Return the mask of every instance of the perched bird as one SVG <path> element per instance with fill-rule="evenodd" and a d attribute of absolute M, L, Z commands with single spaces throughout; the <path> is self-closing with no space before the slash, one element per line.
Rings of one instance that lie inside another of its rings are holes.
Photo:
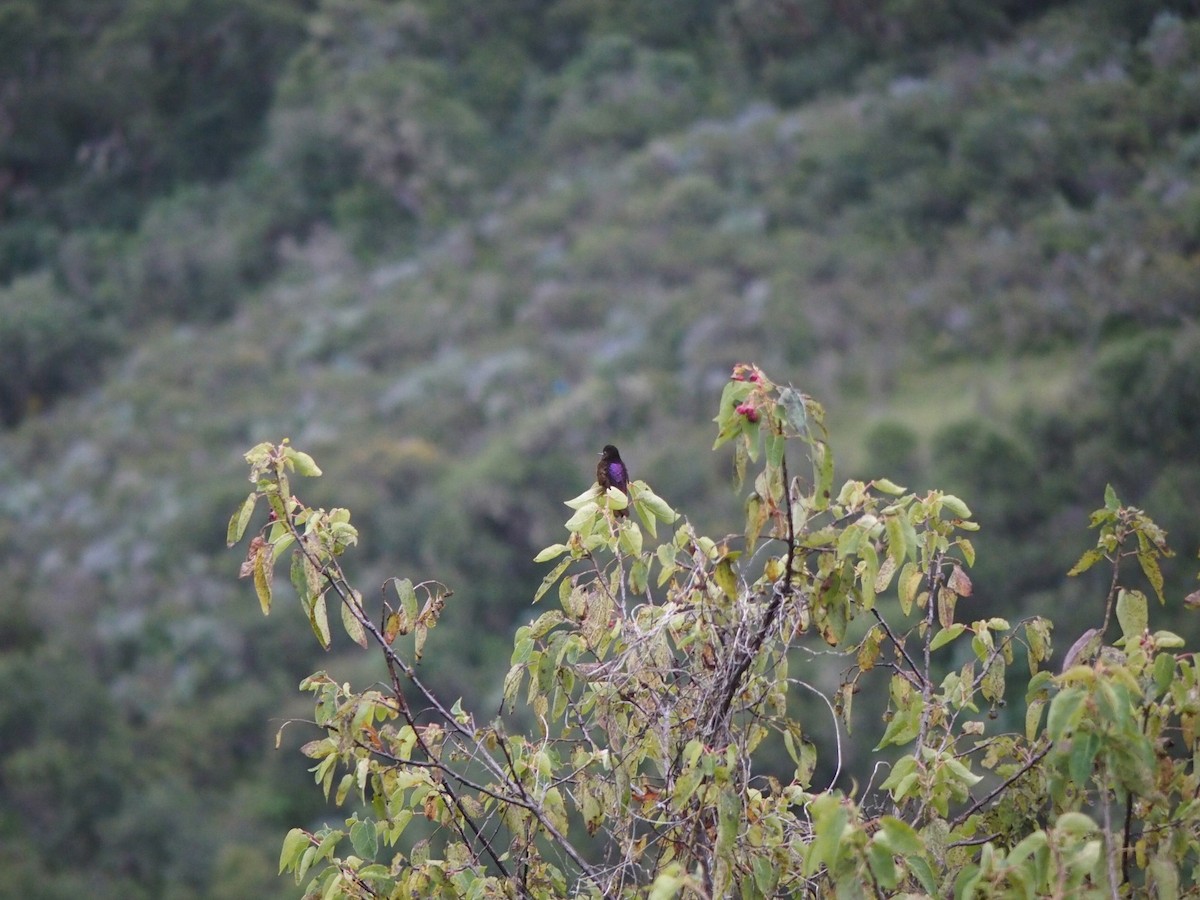
<path fill-rule="evenodd" d="M 606 445 L 600 453 L 600 459 L 597 466 L 596 479 L 601 491 L 605 492 L 610 487 L 615 487 L 628 497 L 628 488 L 629 480 L 627 467 L 621 458 L 618 449 L 612 445 Z M 613 509 L 614 514 L 618 516 L 628 516 L 628 507 L 621 509 Z"/>

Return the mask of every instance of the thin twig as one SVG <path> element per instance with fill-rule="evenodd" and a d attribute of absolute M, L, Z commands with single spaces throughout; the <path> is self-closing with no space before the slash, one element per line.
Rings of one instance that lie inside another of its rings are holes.
<path fill-rule="evenodd" d="M 1030 758 L 1021 768 L 985 796 L 962 811 L 950 821 L 950 827 L 954 828 L 966 821 L 970 816 L 981 809 L 1005 791 L 1010 786 L 1034 768 L 1050 751 L 1052 744 L 1048 744 Z"/>
<path fill-rule="evenodd" d="M 904 643 L 898 639 L 884 618 L 882 617 L 877 608 L 872 607 L 872 613 L 883 628 L 894 646 L 902 655 L 911 669 L 914 676 L 919 679 L 921 674 L 916 663 L 908 653 Z"/>

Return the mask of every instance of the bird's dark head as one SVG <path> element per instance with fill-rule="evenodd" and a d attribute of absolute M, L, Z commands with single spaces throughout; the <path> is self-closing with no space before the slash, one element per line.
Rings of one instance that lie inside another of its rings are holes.
<path fill-rule="evenodd" d="M 600 454 L 600 455 L 604 461 L 620 460 L 620 455 L 618 449 L 613 445 L 609 444 L 604 446 Z"/>

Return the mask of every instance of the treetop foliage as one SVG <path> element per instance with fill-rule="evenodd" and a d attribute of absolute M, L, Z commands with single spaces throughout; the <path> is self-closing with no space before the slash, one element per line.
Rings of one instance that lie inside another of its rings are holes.
<path fill-rule="evenodd" d="M 1059 651 L 1100 620 L 1105 565 L 1067 580 L 1087 514 L 1110 482 L 1124 504 L 1151 510 L 1181 551 L 1199 546 L 1200 428 L 1200 189 L 1200 26 L 1192 0 L 953 1 L 949 2 L 542 0 L 321 0 L 0 0 L 0 574 L 0 896 L 30 898 L 276 897 L 291 885 L 275 875 L 279 835 L 295 824 L 314 832 L 330 815 L 287 731 L 275 754 L 271 717 L 300 715 L 305 699 L 278 700 L 317 666 L 356 686 L 373 683 L 372 656 L 340 637 L 335 603 L 327 658 L 306 616 L 262 618 L 254 603 L 237 604 L 221 536 L 245 447 L 288 433 L 327 473 L 305 489 L 307 504 L 354 509 L 358 586 L 421 570 L 455 586 L 422 650 L 425 682 L 474 711 L 495 707 L 513 635 L 550 564 L 532 562 L 542 547 L 571 541 L 554 508 L 580 492 L 579 463 L 610 438 L 629 451 L 638 474 L 719 546 L 740 504 L 724 484 L 734 440 L 708 455 L 701 422 L 735 361 L 756 358 L 826 402 L 842 479 L 886 474 L 921 499 L 932 487 L 969 500 L 976 533 L 969 621 L 1053 614 Z M 877 785 L 874 724 L 891 698 L 878 664 L 852 696 L 853 737 L 807 689 L 788 695 L 816 753 L 814 786 Z M 1200 625 L 1171 601 L 1152 618 L 1193 645 Z M 1188 553 L 1161 568 L 1167 600 L 1189 593 Z M 759 749 L 762 765 L 783 779 L 793 763 L 777 735 Z M 838 680 L 820 658 L 803 677 L 837 706 Z M 1025 707 L 1011 695 L 989 727 L 1021 731 Z M 647 550 L 677 530 L 660 521 L 658 539 L 633 512 Z M 966 662 L 968 634 L 934 653 Z M 860 616 L 846 625 L 847 642 L 874 620 Z"/>
<path fill-rule="evenodd" d="M 320 789 L 351 810 L 344 824 L 289 831 L 279 861 L 313 897 L 492 896 L 534 897 L 913 896 L 968 898 L 1170 896 L 1200 892 L 1198 667 L 1178 635 L 1151 627 L 1151 603 L 1134 576 L 1145 578 L 1154 599 L 1166 604 L 1159 560 L 1170 553 L 1164 533 L 1142 510 L 1123 505 L 1110 487 L 1090 522 L 1098 537 L 1068 575 L 1103 565 L 1109 573 L 1101 620 L 1073 642 L 1056 673 L 1045 667 L 1052 653 L 1050 617 L 973 618 L 973 515 L 963 499 L 934 489 L 918 495 L 884 478 L 837 484 L 821 406 L 809 396 L 741 363 L 721 394 L 715 447 L 733 443 L 737 483 L 751 482 L 742 529 L 719 539 L 702 536 L 644 481 L 631 482 L 629 496 L 595 487 L 569 502 L 568 539 L 544 549 L 537 559 L 554 564 L 533 599 L 558 602 L 516 633 L 499 715 L 484 716 L 437 696 L 419 673 L 422 655 L 450 652 L 427 638 L 453 594 L 440 583 L 391 579 L 376 602 L 352 586 L 340 558 L 358 539 L 347 510 L 310 508 L 293 493 L 292 475 L 320 475 L 316 462 L 288 444 L 260 444 L 246 454 L 255 488 L 229 521 L 229 544 L 241 541 L 263 500 L 271 520 L 253 535 L 244 566 L 266 614 L 272 607 L 274 570 L 287 559 L 293 586 L 321 646 L 331 643 L 330 602 L 351 640 L 383 658 L 387 681 L 362 691 L 318 671 L 300 686 L 315 695 L 318 737 L 303 746 Z M 874 743 L 878 762 L 867 783 L 847 779 L 838 759 L 825 782 L 797 698 L 820 697 L 807 711 L 837 718 L 839 733 Z M 882 723 L 853 715 L 856 694 L 887 688 Z M 999 714 L 1010 700 L 1025 708 L 1015 721 Z M 637 517 L 614 516 L 628 502 Z"/>

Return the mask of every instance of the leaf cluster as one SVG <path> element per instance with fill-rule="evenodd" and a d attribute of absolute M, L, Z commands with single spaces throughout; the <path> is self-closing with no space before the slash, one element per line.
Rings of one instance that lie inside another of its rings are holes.
<path fill-rule="evenodd" d="M 411 581 L 396 581 L 397 607 L 383 600 L 376 623 L 336 560 L 355 538 L 346 514 L 310 509 L 290 494 L 288 473 L 319 474 L 315 462 L 287 445 L 261 445 L 247 454 L 256 488 L 230 521 L 230 543 L 243 537 L 257 500 L 266 497 L 273 519 L 251 542 L 246 568 L 268 613 L 271 570 L 280 552 L 291 549 L 294 585 L 320 643 L 328 647 L 325 594 L 340 604 L 348 636 L 384 657 L 390 683 L 362 691 L 317 672 L 301 686 L 317 695 L 314 723 L 323 736 L 305 745 L 316 781 L 339 805 L 357 799 L 344 827 L 290 831 L 279 865 L 309 883 L 308 896 L 745 896 L 1112 897 L 1146 889 L 1169 897 L 1196 890 L 1200 850 L 1193 755 L 1199 746 L 1195 661 L 1174 633 L 1150 630 L 1147 597 L 1125 585 L 1120 564 L 1131 556 L 1164 603 L 1159 559 L 1169 553 L 1164 534 L 1143 511 L 1122 505 L 1111 487 L 1092 521 L 1099 537 L 1071 574 L 1105 562 L 1112 573 L 1103 622 L 1071 646 L 1057 675 L 1046 668 L 1052 652 L 1050 619 L 971 619 L 974 521 L 961 498 L 937 491 L 915 494 L 886 479 L 846 482 L 836 490 L 820 404 L 751 365 L 738 365 L 719 402 L 717 446 L 733 441 L 738 482 L 754 474 L 744 533 L 716 540 L 700 535 L 643 481 L 631 484 L 629 495 L 593 488 L 569 502 L 568 540 L 545 549 L 538 559 L 555 562 L 534 600 L 555 596 L 558 604 L 516 632 L 500 717 L 483 722 L 459 703 L 445 704 L 423 683 L 415 666 L 449 591 L 426 584 L 423 610 Z M 789 700 L 798 692 L 819 694 L 846 730 L 870 728 L 878 750 L 896 753 L 881 784 L 850 791 L 813 784 L 817 753 Z M 882 723 L 866 724 L 852 716 L 854 695 L 875 675 L 885 676 L 889 700 Z M 831 697 L 803 664 L 823 647 L 845 666 Z M 997 716 L 1020 684 L 1026 711 L 1023 731 L 1005 731 Z M 806 462 L 801 475 L 790 473 L 793 447 Z M 396 640 L 409 631 L 419 634 L 410 654 Z M 789 765 L 773 764 L 771 747 L 784 747 Z"/>

